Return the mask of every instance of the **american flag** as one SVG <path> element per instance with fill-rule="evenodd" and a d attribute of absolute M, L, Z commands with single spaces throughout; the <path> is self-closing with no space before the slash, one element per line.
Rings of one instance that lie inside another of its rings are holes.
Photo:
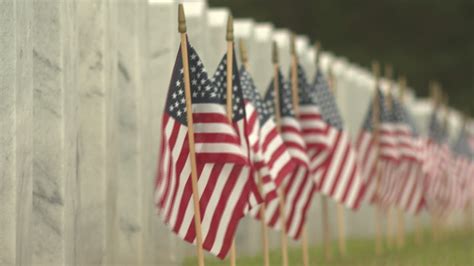
<path fill-rule="evenodd" d="M 369 106 L 362 128 L 357 138 L 356 147 L 358 154 L 358 162 L 362 176 L 365 179 L 366 189 L 365 195 L 374 203 L 383 204 L 388 195 L 383 195 L 381 191 L 387 191 L 391 185 L 389 182 L 394 180 L 391 177 L 395 174 L 399 158 L 398 143 L 395 127 L 396 120 L 388 109 L 385 101 L 385 97 L 379 88 L 377 88 L 375 94 L 377 106 L 372 101 Z M 379 127 L 378 134 L 378 140 L 375 134 L 373 116 L 374 108 L 376 108 L 378 114 L 377 118 Z M 377 189 L 377 178 L 379 178 L 379 186 Z"/>
<path fill-rule="evenodd" d="M 245 114 L 242 95 L 234 91 L 232 124 L 227 118 L 225 104 L 225 91 L 218 84 L 220 75 L 216 75 L 214 82 L 209 79 L 203 65 L 196 52 L 188 43 L 190 79 L 191 85 L 193 121 L 198 178 L 199 201 L 204 249 L 223 259 L 230 249 L 239 220 L 244 214 L 251 192 L 256 189 L 251 174 L 248 156 L 240 134 L 243 129 Z M 190 243 L 195 243 L 196 234 L 195 230 L 191 180 L 191 166 L 189 150 L 184 79 L 184 72 L 180 48 L 173 71 L 163 116 L 161 148 L 158 173 L 156 178 L 155 201 L 158 212 L 166 224 L 181 238 Z"/>
<path fill-rule="evenodd" d="M 379 204 L 387 205 L 396 205 L 404 187 L 404 182 L 409 171 L 408 162 L 412 162 L 416 157 L 416 149 L 412 145 L 413 142 L 411 130 L 403 116 L 402 110 L 398 101 L 390 94 L 384 97 L 386 101 L 381 104 L 385 105 L 388 112 L 388 120 L 381 123 L 381 146 L 386 145 L 386 149 L 381 149 L 390 153 L 381 163 L 383 170 L 380 175 L 380 189 L 377 200 Z"/>
<path fill-rule="evenodd" d="M 447 128 L 441 124 L 439 116 L 439 110 L 435 109 L 432 114 L 430 119 L 428 137 L 424 154 L 424 159 L 423 172 L 426 178 L 425 191 L 426 206 L 433 212 L 443 215 L 447 214 L 452 203 L 452 180 L 449 176 L 451 157 L 451 153 L 447 138 Z"/>
<path fill-rule="evenodd" d="M 454 207 L 461 209 L 465 207 L 473 197 L 474 187 L 474 151 L 471 147 L 469 141 L 469 135 L 465 127 L 463 127 L 458 136 L 452 148 L 453 159 L 452 168 L 452 176 L 457 186 L 454 186 L 455 192 L 458 196 L 453 200 L 455 200 Z"/>
<path fill-rule="evenodd" d="M 273 116 L 267 102 L 264 101 L 255 86 L 249 72 L 242 66 L 240 72 L 241 84 L 244 97 L 245 106 L 248 125 L 247 130 L 247 134 L 251 149 L 251 157 L 256 169 L 263 180 L 263 186 L 262 191 L 265 201 L 269 202 L 277 196 L 277 188 L 281 183 L 294 169 L 294 164 L 281 136 L 278 132 Z"/>
<path fill-rule="evenodd" d="M 305 224 L 307 212 L 311 203 L 315 189 L 315 185 L 309 174 L 309 160 L 306 151 L 306 145 L 303 139 L 300 124 L 294 112 L 294 108 L 292 104 L 292 98 L 291 91 L 287 83 L 285 83 L 281 71 L 278 71 L 278 96 L 280 100 L 279 109 L 281 117 L 281 123 L 280 127 L 283 140 L 292 158 L 292 161 L 297 165 L 295 171 L 287 178 L 282 182 L 285 205 L 286 231 L 291 238 L 297 239 L 300 237 L 303 226 Z M 273 200 L 267 204 L 266 215 L 266 220 L 271 227 L 275 229 L 280 229 L 280 211 L 278 205 L 278 200 Z M 275 104 L 274 81 L 272 80 L 268 88 L 265 98 L 273 114 L 275 110 Z"/>
<path fill-rule="evenodd" d="M 299 85 L 301 118 L 305 139 L 316 140 L 320 142 L 307 148 L 311 159 L 311 169 L 317 183 L 320 191 L 325 194 L 344 204 L 350 208 L 355 209 L 359 208 L 364 191 L 364 183 L 360 175 L 358 170 L 355 151 L 352 146 L 349 135 L 343 128 L 343 122 L 336 104 L 334 96 L 330 90 L 327 82 L 321 71 L 317 71 L 314 81 L 312 85 L 306 83 L 306 76 L 302 67 L 298 66 Z M 318 108 L 320 112 L 318 115 Z"/>
<path fill-rule="evenodd" d="M 422 162 L 423 140 L 419 135 L 412 117 L 407 108 L 397 99 L 393 98 L 392 107 L 398 121 L 396 129 L 400 151 L 400 163 L 395 177 L 395 182 L 393 190 L 395 190 L 395 197 L 393 200 L 396 205 L 411 214 L 416 214 L 420 211 L 424 204 L 424 179 L 422 173 Z"/>

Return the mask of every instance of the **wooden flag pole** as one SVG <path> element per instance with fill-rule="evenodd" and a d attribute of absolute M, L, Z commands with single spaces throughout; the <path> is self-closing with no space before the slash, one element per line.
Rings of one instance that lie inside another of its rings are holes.
<path fill-rule="evenodd" d="M 448 220 L 447 220 L 449 216 L 443 216 L 442 214 L 442 210 L 440 210 L 438 217 L 438 221 L 439 229 L 438 227 L 439 232 L 438 233 L 441 240 L 442 240 L 446 237 L 447 229 L 446 225 L 447 225 Z M 442 94 L 442 103 L 445 110 L 445 114 L 443 124 L 443 129 L 446 133 L 448 131 L 449 123 L 449 116 L 450 112 L 448 104 L 448 96 L 445 92 L 443 93 Z M 452 178 L 445 170 L 443 174 L 447 177 L 445 178 Z"/>
<path fill-rule="evenodd" d="M 291 64 L 291 79 L 292 101 L 295 114 L 296 118 L 299 118 L 300 113 L 299 102 L 298 86 L 297 63 L 297 57 L 295 43 L 295 35 L 292 33 L 290 42 Z M 308 246 L 307 237 L 306 227 L 305 223 L 302 227 L 302 240 L 303 263 L 304 266 L 309 266 L 309 259 Z"/>
<path fill-rule="evenodd" d="M 380 158 L 380 150 L 379 145 L 380 135 L 379 131 L 380 121 L 379 119 L 380 115 L 378 91 L 379 82 L 380 74 L 380 66 L 378 62 L 372 62 L 372 69 L 373 75 L 375 79 L 375 86 L 373 103 L 372 110 L 372 122 L 374 126 L 374 144 L 377 149 L 376 173 L 375 182 L 375 193 L 376 199 L 377 201 L 379 196 L 380 190 L 380 185 L 381 171 L 379 162 L 378 158 Z M 376 203 L 374 216 L 375 220 L 375 228 L 376 232 L 375 249 L 376 255 L 381 255 L 383 250 L 382 227 L 381 221 L 383 216 L 381 208 L 378 203 Z"/>
<path fill-rule="evenodd" d="M 262 245 L 264 261 L 264 266 L 270 266 L 269 251 L 269 244 L 267 230 L 267 226 L 265 222 L 266 205 L 263 201 L 260 207 L 259 212 L 261 224 L 261 229 Z M 248 63 L 248 54 L 243 40 L 240 38 L 239 44 L 241 61 L 247 71 L 249 70 Z M 257 170 L 258 185 L 259 191 L 263 196 L 263 178 Z"/>
<path fill-rule="evenodd" d="M 344 207 L 341 203 L 337 203 L 337 214 L 338 234 L 338 241 L 339 253 L 342 257 L 346 256 L 347 252 L 346 245 L 346 239 L 345 234 L 346 236 L 345 229 L 345 216 Z"/>
<path fill-rule="evenodd" d="M 345 226 L 345 218 L 344 207 L 342 203 L 338 202 L 337 205 L 337 215 L 338 237 L 338 243 L 339 253 L 343 258 L 346 254 L 346 249 Z M 337 86 L 332 67 L 332 64 L 329 68 L 328 73 L 328 77 L 330 82 L 329 86 L 331 90 L 335 98 L 335 96 L 337 92 Z M 321 50 L 321 46 L 318 42 L 316 45 L 318 53 L 317 66 L 318 68 L 319 64 L 319 55 Z"/>
<path fill-rule="evenodd" d="M 438 212 L 439 212 L 435 206 L 431 212 L 432 237 L 436 243 L 439 239 L 439 233 L 440 229 L 439 218 Z M 431 82 L 431 91 L 434 104 L 434 109 L 437 110 L 440 108 L 441 104 L 441 92 L 440 85 L 436 82 Z"/>
<path fill-rule="evenodd" d="M 273 42 L 272 51 L 272 59 L 274 67 L 274 83 L 275 117 L 278 132 L 281 133 L 281 119 L 280 106 L 281 100 L 280 102 L 279 87 L 279 77 L 278 48 L 275 41 Z M 282 261 L 283 266 L 288 266 L 288 257 L 286 229 L 286 218 L 284 193 L 283 188 L 280 188 L 279 193 L 279 208 L 280 212 L 281 234 Z"/>
<path fill-rule="evenodd" d="M 322 228 L 324 247 L 325 258 L 326 260 L 330 260 L 332 256 L 331 243 L 330 227 L 329 218 L 329 214 L 328 199 L 326 195 L 321 195 L 321 200 L 322 222 Z M 317 53 L 318 53 L 316 59 L 316 67 L 318 67 L 319 63 L 319 57 L 321 50 L 321 43 L 317 41 L 316 45 Z M 338 223 L 339 225 L 339 220 Z"/>
<path fill-rule="evenodd" d="M 433 108 L 434 108 L 433 112 L 436 112 L 439 107 L 440 103 L 439 89 L 434 81 L 430 81 L 430 87 L 431 99 L 433 104 Z M 433 241 L 437 241 L 437 225 L 436 220 L 437 222 L 436 215 L 437 210 L 433 207 L 434 208 L 430 208 L 431 228 L 431 236 Z"/>
<path fill-rule="evenodd" d="M 397 210 L 397 247 L 400 249 L 404 247 L 405 243 L 405 232 L 404 213 L 402 207 L 398 207 Z M 399 96 L 400 103 L 404 104 L 404 98 L 406 90 L 407 83 L 405 77 L 400 77 L 398 82 L 400 91 Z"/>
<path fill-rule="evenodd" d="M 232 123 L 233 111 L 232 98 L 233 84 L 233 43 L 234 39 L 233 32 L 233 19 L 232 15 L 229 15 L 227 23 L 226 39 L 227 43 L 226 66 L 226 107 L 226 111 L 227 117 L 230 123 Z M 235 239 L 233 239 L 231 248 L 230 253 L 230 266 L 236 266 L 236 250 Z"/>
<path fill-rule="evenodd" d="M 413 218 L 415 219 L 414 224 L 415 222 L 415 244 L 417 245 L 421 245 L 423 241 L 423 237 L 421 221 L 420 215 L 417 215 Z"/>
<path fill-rule="evenodd" d="M 394 228 L 393 219 L 393 207 L 389 206 L 386 213 L 386 225 L 387 229 L 386 233 L 387 245 L 390 249 L 393 245 L 393 235 Z M 385 77 L 389 83 L 388 94 L 389 95 L 385 98 L 386 100 L 387 107 L 391 110 L 393 105 L 392 104 L 392 88 L 393 88 L 392 84 L 393 70 L 391 65 L 387 64 L 385 67 Z"/>
<path fill-rule="evenodd" d="M 196 242 L 198 261 L 198 266 L 205 266 L 202 242 L 201 216 L 200 212 L 199 201 L 198 180 L 196 159 L 195 150 L 194 134 L 192 110 L 191 91 L 187 45 L 186 24 L 183 5 L 179 3 L 178 10 L 178 30 L 181 36 L 181 50 L 185 88 L 185 93 L 187 121 L 188 130 L 189 150 L 191 165 L 191 175 L 193 199 L 194 214 L 194 220 L 196 231 Z"/>
<path fill-rule="evenodd" d="M 321 201 L 322 215 L 323 235 L 324 247 L 325 259 L 329 261 L 331 259 L 332 251 L 331 253 L 330 229 L 328 205 L 328 199 L 326 195 L 321 195 Z"/>

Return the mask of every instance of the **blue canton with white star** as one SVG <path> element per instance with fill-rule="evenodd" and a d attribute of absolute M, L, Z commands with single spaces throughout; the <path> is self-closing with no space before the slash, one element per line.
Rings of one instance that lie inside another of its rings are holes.
<path fill-rule="evenodd" d="M 226 105 L 226 76 L 225 61 L 220 64 L 212 80 L 208 78 L 208 75 L 203 64 L 194 48 L 188 43 L 188 53 L 191 99 L 193 104 L 200 103 L 216 103 Z M 184 77 L 184 71 L 182 62 L 181 47 L 177 55 L 170 83 L 165 109 L 168 114 L 182 124 L 187 125 Z M 240 83 L 237 69 L 234 73 L 233 86 L 233 120 L 236 121 L 246 116 L 243 108 L 243 97 L 240 89 Z M 234 69 L 237 68 L 234 58 Z"/>
<path fill-rule="evenodd" d="M 442 126 L 437 116 L 437 110 L 434 110 L 431 115 L 430 119 L 429 126 L 428 134 L 429 138 L 438 143 L 442 143 L 446 141 L 447 137 L 445 128 Z"/>
<path fill-rule="evenodd" d="M 419 134 L 416 124 L 413 117 L 404 104 L 399 101 L 398 99 L 394 98 L 393 99 L 393 108 L 394 112 L 396 112 L 399 117 L 399 122 L 409 126 L 413 135 L 414 136 L 418 136 Z"/>
<path fill-rule="evenodd" d="M 246 70 L 244 66 L 241 66 L 240 73 L 241 83 L 244 99 L 251 102 L 254 107 L 255 107 L 258 114 L 260 124 L 263 125 L 267 120 L 271 118 L 271 111 L 267 103 L 262 98 L 259 92 L 258 92 L 250 75 Z"/>
<path fill-rule="evenodd" d="M 464 157 L 470 159 L 472 159 L 474 155 L 474 151 L 471 150 L 469 143 L 469 139 L 468 134 L 465 128 L 463 128 L 460 132 L 458 137 L 454 143 L 452 147 L 452 150 L 456 155 Z"/>
<path fill-rule="evenodd" d="M 377 88 L 376 95 L 377 98 L 378 96 L 379 110 L 379 120 L 381 124 L 384 123 L 388 123 L 392 121 L 391 115 L 385 103 L 385 97 L 382 92 L 380 88 Z M 373 131 L 374 127 L 373 122 L 372 124 L 373 105 L 373 101 L 372 99 L 368 107 L 368 111 L 367 111 L 363 126 L 363 129 L 369 131 Z"/>
<path fill-rule="evenodd" d="M 235 55 L 235 50 L 233 54 L 232 81 L 232 109 L 233 111 L 232 118 L 234 122 L 244 118 L 245 113 L 242 90 L 241 88 L 239 72 Z M 221 103 L 225 105 L 227 97 L 226 93 L 227 89 L 227 59 L 226 61 L 227 54 L 225 54 L 219 64 L 212 78 L 212 82 L 215 88 L 217 93 L 221 96 Z"/>
<path fill-rule="evenodd" d="M 322 118 L 324 119 L 326 123 L 339 130 L 343 130 L 343 121 L 337 106 L 334 95 L 332 93 L 329 88 L 329 86 L 324 76 L 321 71 L 317 71 L 316 76 L 314 83 L 315 96 L 319 105 Z"/>
<path fill-rule="evenodd" d="M 185 92 L 184 75 L 182 60 L 181 48 L 180 48 L 177 55 L 170 83 L 165 110 L 169 115 L 181 123 L 187 125 Z M 213 91 L 213 88 L 202 63 L 193 47 L 188 42 L 187 44 L 189 65 L 189 70 L 191 86 L 192 102 L 199 101 L 203 101 L 207 99 L 211 100 L 207 91 Z M 217 102 L 217 96 L 213 102 Z"/>
<path fill-rule="evenodd" d="M 280 111 L 281 117 L 295 117 L 294 109 L 292 102 L 292 94 L 290 84 L 284 80 L 284 78 L 280 70 L 278 70 L 278 83 L 279 91 L 280 107 Z M 274 82 L 273 78 L 268 88 L 265 96 L 265 100 L 268 104 L 273 114 L 274 112 L 275 105 Z"/>

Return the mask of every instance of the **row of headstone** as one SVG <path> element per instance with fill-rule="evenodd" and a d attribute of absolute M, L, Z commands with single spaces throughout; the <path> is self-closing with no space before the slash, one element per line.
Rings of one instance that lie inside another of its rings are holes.
<path fill-rule="evenodd" d="M 180 265 L 184 254 L 194 255 L 194 248 L 177 239 L 161 222 L 154 209 L 153 190 L 158 157 L 162 113 L 169 80 L 179 42 L 177 30 L 177 0 L 132 0 L 122 1 L 2 0 L 0 6 L 0 131 L 0 265 L 26 265 L 33 264 L 56 265 L 72 264 L 87 265 L 115 264 L 138 265 L 148 264 Z M 271 50 L 272 41 L 276 40 L 280 49 L 280 64 L 286 76 L 290 65 L 290 30 L 274 28 L 270 23 L 258 23 L 250 19 L 235 19 L 235 37 L 245 40 L 249 54 L 249 68 L 260 91 L 264 92 L 272 75 Z M 321 53 L 322 70 L 326 73 L 333 67 L 337 85 L 337 99 L 348 129 L 355 136 L 365 113 L 373 88 L 373 80 L 366 71 L 328 53 Z M 226 50 L 225 35 L 227 17 L 231 12 L 225 8 L 209 8 L 204 0 L 185 1 L 189 40 L 196 48 L 209 72 L 213 71 Z M 238 254 L 255 254 L 260 252 L 260 224 L 246 217 L 239 227 L 236 243 Z M 346 212 L 347 237 L 373 235 L 373 210 L 365 204 L 358 213 Z M 314 77 L 316 51 L 306 36 L 298 36 L 296 45 L 300 61 L 307 70 L 310 79 Z M 316 196 L 310 212 L 307 229 L 310 243 L 321 242 L 322 229 L 320 197 Z M 430 106 L 411 97 L 409 103 L 420 125 L 427 124 Z M 270 233 L 270 243 L 273 248 L 279 247 L 279 233 Z M 330 201 L 330 224 L 335 224 L 335 203 Z M 459 129 L 459 119 L 451 120 L 453 132 Z M 332 225 L 330 235 L 337 236 L 336 227 Z"/>

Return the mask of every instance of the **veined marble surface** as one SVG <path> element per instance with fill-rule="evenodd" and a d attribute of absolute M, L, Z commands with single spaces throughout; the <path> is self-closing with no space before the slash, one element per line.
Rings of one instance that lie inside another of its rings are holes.
<path fill-rule="evenodd" d="M 185 255 L 195 256 L 195 247 L 180 240 L 163 224 L 155 211 L 153 196 L 160 140 L 161 120 L 173 64 L 178 50 L 179 36 L 177 29 L 177 0 L 32 0 L 1 0 L 0 5 L 0 180 L 0 265 L 144 265 L 179 265 Z M 225 51 L 226 12 L 208 12 L 206 0 L 189 0 L 185 5 L 190 43 L 197 49 L 211 75 Z M 373 80 L 368 72 L 347 62 L 348 70 L 336 72 L 337 100 L 348 129 L 355 138 L 373 93 Z M 275 31 L 270 23 L 257 23 L 245 18 L 235 35 L 247 39 L 250 70 L 259 89 L 264 92 L 272 77 L 271 46 Z M 345 211 L 347 237 L 366 237 L 374 234 L 374 209 L 365 202 L 358 212 Z M 256 253 L 261 250 L 259 222 L 247 217 L 240 226 L 236 241 L 238 254 Z M 316 195 L 308 222 L 308 238 L 310 243 L 322 242 L 321 197 Z M 283 72 L 287 77 L 289 62 L 289 36 L 287 31 L 277 31 Z M 424 133 L 430 112 L 425 108 L 413 108 L 415 118 Z M 337 236 L 335 203 L 329 199 L 330 227 L 332 239 Z M 280 248 L 280 233 L 269 231 L 272 248 Z M 313 61 L 305 56 L 311 48 L 306 47 L 299 56 L 308 71 Z M 326 73 L 330 61 L 341 61 L 338 57 L 324 53 Z M 463 217 L 456 213 L 448 223 L 452 226 L 459 225 Z M 450 123 L 453 137 L 460 122 L 452 115 Z M 406 216 L 406 231 L 413 229 L 413 217 Z M 429 215 L 425 213 L 420 218 L 425 225 L 429 222 Z M 422 102 L 418 99 L 406 104 L 415 107 Z M 290 241 L 293 246 L 302 244 Z"/>
<path fill-rule="evenodd" d="M 106 129 L 107 111 L 107 101 L 106 96 L 110 96 L 112 88 L 105 85 L 107 75 L 105 65 L 111 63 L 106 61 L 107 54 L 115 52 L 112 47 L 106 47 L 106 38 L 110 35 L 107 31 L 107 2 L 88 0 L 80 0 L 78 4 L 77 12 L 78 16 L 78 51 L 80 59 L 78 78 L 79 104 L 77 143 L 78 147 L 77 173 L 78 185 L 78 211 L 75 232 L 76 236 L 77 263 L 81 265 L 100 265 L 104 263 L 106 236 L 106 183 L 106 156 L 107 138 Z"/>
<path fill-rule="evenodd" d="M 207 55 L 206 65 L 205 66 L 209 72 L 210 75 L 212 75 L 216 69 L 222 58 L 227 51 L 226 30 L 227 32 L 227 19 L 230 13 L 228 9 L 224 8 L 212 8 L 207 10 L 207 14 L 206 19 L 208 26 L 208 31 L 206 42 L 206 48 L 210 51 Z"/>
<path fill-rule="evenodd" d="M 104 68 L 104 92 L 106 119 L 105 123 L 106 133 L 106 152 L 105 161 L 106 183 L 106 207 L 105 226 L 106 232 L 104 258 L 106 264 L 112 264 L 117 263 L 115 260 L 117 251 L 115 247 L 118 229 L 117 208 L 116 202 L 118 185 L 117 183 L 118 167 L 118 153 L 119 149 L 118 138 L 118 110 L 119 106 L 118 101 L 118 54 L 117 49 L 118 21 L 117 6 L 115 0 L 105 0 L 106 4 L 104 16 L 104 33 L 106 36 L 104 39 L 103 70 Z"/>
<path fill-rule="evenodd" d="M 209 64 L 209 53 L 214 52 L 207 47 L 207 43 L 208 33 L 209 26 L 207 22 L 207 4 L 206 0 L 194 0 L 190 1 L 182 1 L 184 6 L 184 10 L 186 17 L 187 33 L 189 40 L 190 44 L 195 48 L 201 59 L 208 73 L 215 70 Z"/>
<path fill-rule="evenodd" d="M 117 4 L 118 12 L 118 27 L 117 38 L 118 60 L 117 64 L 118 72 L 118 129 L 118 163 L 116 204 L 118 227 L 116 242 L 112 244 L 116 247 L 114 260 L 118 263 L 133 265 L 143 263 L 142 252 L 143 225 L 142 214 L 143 208 L 141 199 L 143 184 L 143 180 L 141 134 L 140 118 L 141 114 L 140 104 L 142 85 L 140 70 L 141 58 L 139 54 L 139 47 L 140 35 L 137 31 L 140 16 L 147 16 L 139 12 L 139 5 L 141 0 L 122 2 Z"/>
<path fill-rule="evenodd" d="M 273 26 L 268 23 L 257 23 L 253 35 L 255 47 L 253 48 L 249 47 L 250 50 L 255 52 L 252 56 L 249 55 L 250 74 L 251 73 L 258 90 L 264 95 L 267 89 L 273 76 L 272 51 L 272 38 Z"/>
<path fill-rule="evenodd" d="M 147 226 L 146 231 L 150 232 L 144 236 L 144 243 L 148 243 L 145 252 L 145 258 L 159 264 L 168 265 L 179 265 L 182 260 L 181 252 L 185 244 L 167 227 L 156 213 L 154 203 L 154 188 L 155 180 L 161 136 L 161 122 L 165 103 L 162 99 L 166 97 L 170 80 L 173 64 L 175 60 L 179 44 L 179 35 L 177 31 L 177 1 L 162 2 L 158 1 L 149 5 L 148 10 L 148 55 L 147 59 L 148 63 L 147 81 L 150 118 L 147 130 L 151 133 L 150 142 L 151 151 L 145 177 L 144 190 L 145 200 L 144 207 L 146 211 L 144 212 Z"/>
<path fill-rule="evenodd" d="M 32 158 L 33 144 L 32 140 L 33 126 L 33 101 L 32 50 L 32 5 L 26 1 L 16 2 L 16 25 L 15 29 L 16 35 L 16 84 L 16 127 L 15 131 L 16 145 L 16 181 L 17 185 L 16 210 L 16 265 L 27 265 L 31 264 L 31 222 L 33 186 L 32 165 Z"/>
<path fill-rule="evenodd" d="M 73 231 L 76 211 L 76 159 L 77 154 L 76 141 L 76 115 L 77 111 L 76 78 L 76 53 L 75 2 L 53 1 L 42 1 L 38 0 L 34 2 L 33 31 L 33 75 L 34 81 L 33 116 L 33 142 L 34 146 L 33 163 L 33 199 L 32 232 L 33 264 L 43 264 L 56 265 L 73 262 L 75 255 Z"/>
<path fill-rule="evenodd" d="M 16 230 L 16 223 L 15 219 L 16 213 L 16 180 L 15 154 L 16 150 L 15 145 L 15 88 L 16 90 L 15 78 L 16 49 L 15 42 L 15 6 L 13 1 L 2 1 L 0 4 L 0 23 L 3 27 L 0 31 L 0 49 L 2 52 L 2 57 L 0 61 L 0 148 L 0 214 L 0 249 L 0 264 L 14 264 L 16 261 L 16 252 L 15 248 L 16 238 L 15 234 Z"/>

